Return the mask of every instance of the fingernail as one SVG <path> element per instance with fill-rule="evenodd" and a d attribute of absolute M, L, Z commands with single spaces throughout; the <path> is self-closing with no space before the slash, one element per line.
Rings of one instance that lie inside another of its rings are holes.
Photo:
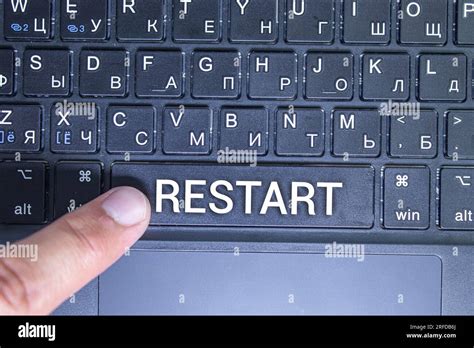
<path fill-rule="evenodd" d="M 102 204 L 102 207 L 107 214 L 109 216 L 119 224 L 125 226 L 131 226 L 139 223 L 145 220 L 147 208 L 146 198 L 139 190 L 129 187 L 121 187 L 116 189 L 113 193 L 108 196 Z"/>

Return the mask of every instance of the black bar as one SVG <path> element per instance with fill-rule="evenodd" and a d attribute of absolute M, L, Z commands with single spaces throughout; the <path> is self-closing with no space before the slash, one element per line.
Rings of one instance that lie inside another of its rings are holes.
<path fill-rule="evenodd" d="M 297 344 L 324 345 L 344 344 L 348 345 L 361 344 L 427 346 L 472 347 L 474 342 L 473 327 L 474 322 L 473 317 L 368 317 L 186 317 L 0 317 L 0 347 L 5 348 L 16 346 L 66 345 L 129 345 L 133 347 L 151 344 L 158 346 L 165 344 L 260 344 L 287 344 L 293 346 Z M 49 341 L 47 337 L 39 338 L 19 338 L 19 329 L 32 333 L 31 325 L 55 325 L 54 340 Z M 422 334 L 420 338 L 411 338 L 406 334 Z M 439 338 L 433 335 L 445 335 Z"/>

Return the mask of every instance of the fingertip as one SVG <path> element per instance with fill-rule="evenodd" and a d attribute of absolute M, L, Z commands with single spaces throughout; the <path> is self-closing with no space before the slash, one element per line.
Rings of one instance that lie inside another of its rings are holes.
<path fill-rule="evenodd" d="M 148 222 L 150 217 L 150 204 L 147 197 L 140 191 L 135 188 L 125 186 L 115 188 L 112 193 L 107 196 L 102 203 L 101 206 L 105 213 L 118 224 L 125 227 L 128 227 Z"/>

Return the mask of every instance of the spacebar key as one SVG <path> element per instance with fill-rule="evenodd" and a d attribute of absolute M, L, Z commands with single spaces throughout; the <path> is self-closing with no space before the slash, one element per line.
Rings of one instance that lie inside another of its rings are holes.
<path fill-rule="evenodd" d="M 124 163 L 120 162 L 112 165 L 112 186 L 132 185 L 144 192 L 150 199 L 152 207 L 151 225 L 251 226 L 306 227 L 371 228 L 374 222 L 374 169 L 370 166 L 270 166 L 260 165 L 255 167 L 243 166 L 192 164 L 148 164 L 130 162 Z"/>

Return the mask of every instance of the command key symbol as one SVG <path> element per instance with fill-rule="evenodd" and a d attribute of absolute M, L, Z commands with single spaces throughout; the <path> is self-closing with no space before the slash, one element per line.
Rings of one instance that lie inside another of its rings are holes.
<path fill-rule="evenodd" d="M 90 170 L 80 170 L 79 173 L 79 180 L 81 183 L 86 182 L 91 182 L 91 174 L 92 174 Z"/>
<path fill-rule="evenodd" d="M 409 179 L 408 175 L 405 175 L 400 174 L 396 175 L 396 186 L 399 187 L 407 187 L 409 186 L 408 179 Z"/>

